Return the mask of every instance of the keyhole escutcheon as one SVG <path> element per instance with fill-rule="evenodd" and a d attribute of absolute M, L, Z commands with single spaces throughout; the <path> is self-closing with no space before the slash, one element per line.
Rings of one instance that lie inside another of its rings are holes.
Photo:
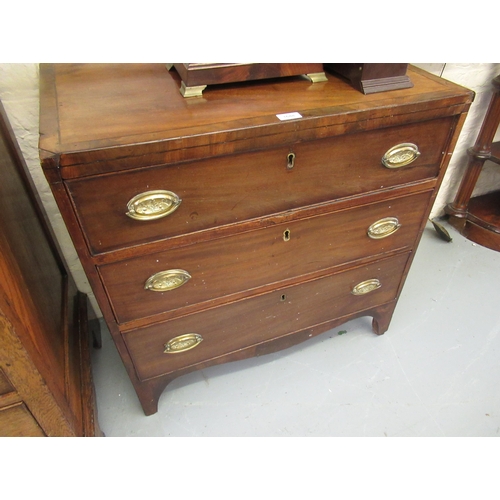
<path fill-rule="evenodd" d="M 295 153 L 291 152 L 287 154 L 287 169 L 290 170 L 294 168 L 295 158 Z"/>
<path fill-rule="evenodd" d="M 291 236 L 291 233 L 289 229 L 286 229 L 283 233 L 283 240 L 285 241 L 289 241 Z"/>

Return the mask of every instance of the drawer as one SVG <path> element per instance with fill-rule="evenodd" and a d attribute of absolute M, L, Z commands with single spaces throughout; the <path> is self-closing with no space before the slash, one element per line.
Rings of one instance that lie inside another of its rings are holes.
<path fill-rule="evenodd" d="M 226 296 L 354 261 L 403 248 L 409 248 L 414 244 L 431 192 L 424 192 L 419 194 L 343 211 L 278 225 L 225 238 L 174 249 L 99 267 L 100 273 L 118 322 L 122 323 Z"/>
<path fill-rule="evenodd" d="M 398 288 L 409 254 L 402 254 L 340 273 L 289 287 L 282 288 L 262 295 L 123 334 L 124 339 L 140 380 L 144 380 L 173 372 L 259 343 L 318 325 L 351 313 L 359 312 L 391 301 L 396 298 Z M 353 287 L 369 280 L 379 280 L 380 287 L 372 290 L 368 283 L 364 288 L 365 294 L 357 295 L 352 294 Z"/>
<path fill-rule="evenodd" d="M 453 119 L 453 117 L 396 127 L 306 142 L 298 142 L 292 146 L 131 171 L 67 181 L 67 187 L 92 254 L 96 254 L 242 221 L 305 206 L 396 186 L 437 176 Z M 386 168 L 380 160 L 388 150 L 401 143 L 413 143 L 418 146 L 420 154 L 411 164 L 397 168 Z M 130 217 L 126 214 L 131 213 L 140 219 Z"/>

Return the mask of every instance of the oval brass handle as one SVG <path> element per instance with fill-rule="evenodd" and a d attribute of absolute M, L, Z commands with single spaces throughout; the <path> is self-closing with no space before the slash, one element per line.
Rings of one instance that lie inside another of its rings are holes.
<path fill-rule="evenodd" d="M 180 269 L 169 270 L 161 271 L 149 277 L 144 286 L 146 290 L 161 292 L 169 291 L 178 288 L 186 283 L 192 276 L 187 271 Z"/>
<path fill-rule="evenodd" d="M 413 162 L 420 156 L 420 152 L 417 145 L 410 143 L 401 143 L 391 148 L 386 152 L 382 158 L 382 163 L 385 167 L 393 169 L 394 168 L 398 168 L 409 165 Z"/>
<path fill-rule="evenodd" d="M 398 219 L 394 217 L 387 217 L 377 221 L 370 225 L 367 231 L 368 236 L 373 239 L 381 239 L 389 236 L 395 233 L 401 226 Z"/>
<path fill-rule="evenodd" d="M 127 203 L 127 210 L 126 215 L 133 219 L 142 221 L 159 219 L 173 213 L 181 203 L 181 199 L 174 193 L 170 191 L 160 190 L 155 190 L 142 193 L 135 196 Z"/>
<path fill-rule="evenodd" d="M 190 333 L 181 335 L 170 340 L 168 343 L 164 344 L 164 353 L 169 354 L 174 354 L 184 352 L 192 349 L 197 346 L 203 341 L 203 337 L 196 333 Z"/>
<path fill-rule="evenodd" d="M 377 279 L 369 279 L 358 284 L 353 288 L 351 293 L 354 295 L 364 295 L 373 291 L 381 287 L 381 282 Z"/>
<path fill-rule="evenodd" d="M 296 157 L 295 153 L 291 152 L 287 155 L 287 169 L 290 170 L 294 168 L 295 158 Z"/>

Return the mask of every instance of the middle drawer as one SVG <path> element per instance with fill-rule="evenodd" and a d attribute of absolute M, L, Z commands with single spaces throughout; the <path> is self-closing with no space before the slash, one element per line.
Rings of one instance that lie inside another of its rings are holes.
<path fill-rule="evenodd" d="M 291 222 L 198 244 L 191 245 L 101 266 L 99 270 L 118 323 L 124 323 L 243 292 L 361 259 L 412 246 L 420 228 L 424 210 L 432 193 L 424 192 L 418 194 L 342 211 Z"/>

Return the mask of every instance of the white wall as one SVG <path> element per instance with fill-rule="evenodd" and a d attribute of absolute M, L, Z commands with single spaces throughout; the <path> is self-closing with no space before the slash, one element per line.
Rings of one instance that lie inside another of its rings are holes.
<path fill-rule="evenodd" d="M 7 64 L 0 63 L 0 98 L 3 103 L 25 159 L 41 198 L 71 272 L 80 290 L 88 295 L 97 313 L 100 314 L 89 285 L 48 185 L 39 165 L 38 150 L 38 125 L 39 109 L 38 64 L 33 63 Z M 466 149 L 473 145 L 491 95 L 491 80 L 500 73 L 500 63 L 418 63 L 416 65 L 444 78 L 474 90 L 477 94 L 451 160 L 450 165 L 432 212 L 432 216 L 442 215 L 444 206 L 454 198 L 458 185 L 467 162 Z M 488 161 L 476 189 L 476 194 L 482 194 L 494 189 L 500 188 L 500 172 Z"/>

